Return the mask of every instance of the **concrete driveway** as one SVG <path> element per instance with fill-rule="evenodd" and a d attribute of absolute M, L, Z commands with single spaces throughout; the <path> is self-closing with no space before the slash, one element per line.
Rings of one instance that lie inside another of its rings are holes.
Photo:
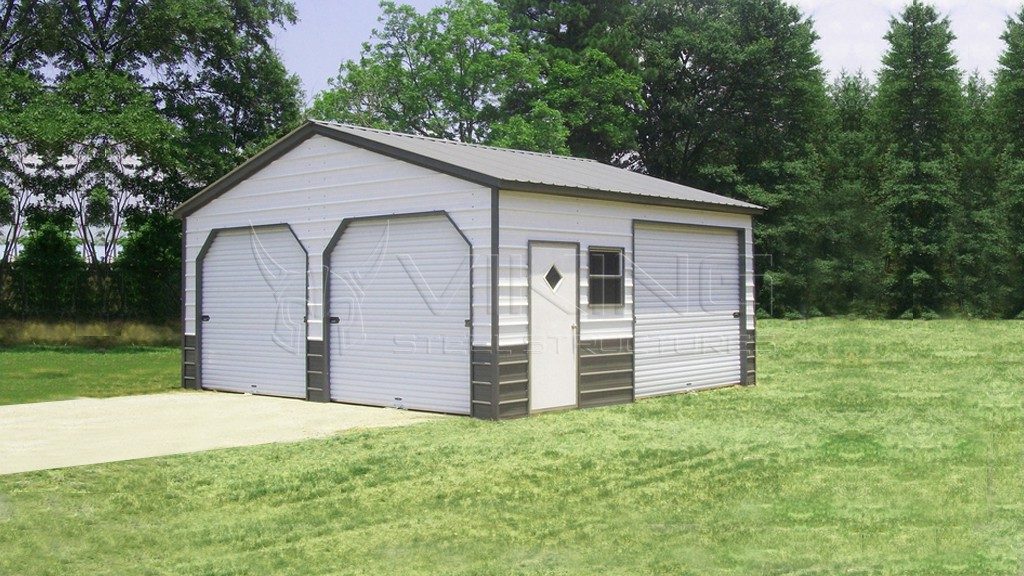
<path fill-rule="evenodd" d="M 99 399 L 80 399 L 0 407 L 0 474 L 5 474 L 267 443 L 295 441 L 332 435 L 350 429 L 406 425 L 444 417 L 438 415 L 381 408 L 307 402 L 299 400 L 223 393 L 183 392 Z"/>

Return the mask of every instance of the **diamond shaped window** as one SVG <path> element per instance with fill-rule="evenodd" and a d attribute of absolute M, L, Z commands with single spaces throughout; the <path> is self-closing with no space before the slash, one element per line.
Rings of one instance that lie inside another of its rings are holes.
<path fill-rule="evenodd" d="M 553 264 L 547 273 L 546 272 L 545 279 L 553 291 L 559 284 L 563 277 L 562 275 Z"/>

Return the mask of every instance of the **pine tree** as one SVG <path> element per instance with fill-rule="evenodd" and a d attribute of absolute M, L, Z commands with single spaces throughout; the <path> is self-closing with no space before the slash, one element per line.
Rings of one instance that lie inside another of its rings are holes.
<path fill-rule="evenodd" d="M 1024 8 L 1016 16 L 1008 20 L 1006 29 L 1002 36 L 1005 46 L 996 75 L 992 101 L 992 109 L 997 143 L 1000 149 L 999 195 L 1000 209 L 1008 230 L 1011 253 L 1011 269 L 1009 274 L 1012 279 L 1011 315 L 1024 314 L 1024 121 L 1024 18 Z"/>
<path fill-rule="evenodd" d="M 875 316 L 880 312 L 883 271 L 881 264 L 883 247 L 879 231 L 885 228 L 884 216 L 872 200 L 877 186 L 877 168 L 869 116 L 875 95 L 875 87 L 861 74 L 843 74 L 829 87 L 830 111 L 827 141 L 823 149 L 823 186 L 814 201 L 814 209 L 812 291 L 816 307 L 826 314 L 855 313 Z"/>
<path fill-rule="evenodd" d="M 963 108 L 960 77 L 950 45 L 954 38 L 948 18 L 941 17 L 933 6 L 914 0 L 899 17 L 892 19 L 886 38 L 889 45 L 879 77 L 875 131 L 879 143 L 882 164 L 879 200 L 888 220 L 887 247 L 888 289 L 892 311 L 900 315 L 917 317 L 934 314 L 944 309 L 949 298 L 951 258 L 950 252 L 954 197 L 958 184 L 958 172 L 954 150 L 960 130 L 960 115 Z"/>
<path fill-rule="evenodd" d="M 956 197 L 952 230 L 953 280 L 952 292 L 959 312 L 972 316 L 997 317 L 1006 312 L 1009 280 L 1010 245 L 1004 213 L 999 205 L 997 192 L 998 170 L 997 150 L 992 138 L 994 131 L 990 113 L 991 87 L 976 73 L 969 78 L 965 90 L 964 129 L 961 149 L 959 154 L 960 186 Z"/>

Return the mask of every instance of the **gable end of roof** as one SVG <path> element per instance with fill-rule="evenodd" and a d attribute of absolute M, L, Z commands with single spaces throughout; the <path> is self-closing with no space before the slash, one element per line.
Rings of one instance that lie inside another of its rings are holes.
<path fill-rule="evenodd" d="M 571 197 L 620 201 L 712 211 L 755 215 L 765 212 L 761 207 L 741 202 L 737 204 L 690 200 L 658 196 L 599 190 L 592 188 L 501 179 L 481 172 L 375 140 L 325 123 L 308 121 L 178 206 L 172 213 L 175 217 L 185 218 L 312 137 L 321 136 L 493 189 L 551 194 Z M 589 160 L 566 157 L 555 157 L 584 162 L 594 162 Z M 480 146 L 489 149 L 510 152 L 514 151 Z M 454 147 L 461 144 L 450 142 Z"/>
<path fill-rule="evenodd" d="M 501 187 L 501 182 L 484 174 L 468 170 L 351 134 L 330 128 L 314 122 L 306 122 L 207 187 L 179 205 L 172 213 L 175 217 L 185 218 L 298 146 L 313 136 L 322 136 L 436 171 L 492 188 Z"/>

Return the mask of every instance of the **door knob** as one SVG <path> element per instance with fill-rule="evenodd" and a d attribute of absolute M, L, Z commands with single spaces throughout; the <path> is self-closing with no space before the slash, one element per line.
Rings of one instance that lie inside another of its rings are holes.
<path fill-rule="evenodd" d="M 737 311 L 733 313 L 732 316 L 734 319 L 738 319 L 741 317 L 741 313 L 738 311 Z"/>
<path fill-rule="evenodd" d="M 201 317 L 201 321 L 206 322 L 210 321 L 210 316 L 208 315 L 202 315 Z"/>

